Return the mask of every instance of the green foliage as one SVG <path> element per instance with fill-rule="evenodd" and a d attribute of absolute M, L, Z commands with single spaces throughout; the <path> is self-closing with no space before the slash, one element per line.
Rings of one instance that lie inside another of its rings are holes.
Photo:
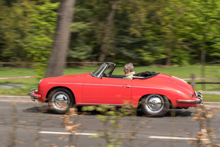
<path fill-rule="evenodd" d="M 173 56 L 173 60 L 172 58 L 173 64 L 184 66 L 185 66 L 189 65 L 190 61 L 190 56 L 189 52 L 188 52 L 185 50 L 179 50 L 181 49 L 174 51 Z"/>
<path fill-rule="evenodd" d="M 219 18 L 220 18 L 218 14 L 220 13 L 220 2 L 215 0 L 211 1 L 204 1 L 200 0 L 193 3 L 191 2 L 185 4 L 189 12 L 185 14 L 186 23 L 188 23 L 190 33 L 188 33 L 187 39 L 190 40 L 195 40 L 192 43 L 193 46 L 198 46 L 196 47 L 200 50 L 206 50 L 208 54 L 208 59 L 212 59 L 213 61 L 213 57 L 209 57 L 212 56 L 216 52 L 220 52 L 220 49 L 218 45 L 219 35 L 220 31 L 216 28 L 218 27 L 220 23 Z M 192 24 L 192 19 L 194 20 Z"/>
<path fill-rule="evenodd" d="M 219 29 L 217 29 L 220 23 L 219 18 L 220 18 L 218 14 L 220 13 L 220 2 L 215 0 L 211 1 L 209 0 L 207 1 L 199 0 L 197 1 L 186 1 L 183 3 L 183 7 L 187 10 L 183 13 L 182 22 L 183 20 L 185 27 L 181 28 L 181 32 L 185 31 L 179 35 L 181 35 L 181 39 L 186 42 L 190 42 L 191 47 L 197 49 L 193 52 L 199 54 L 201 49 L 202 50 L 206 50 L 208 55 L 208 59 L 212 59 L 213 61 L 213 54 L 215 57 L 216 53 L 220 52 L 219 44 L 217 40 L 219 40 Z"/>
<path fill-rule="evenodd" d="M 143 0 L 137 0 L 133 1 L 127 0 L 117 0 L 117 8 L 112 29 L 110 34 L 109 47 L 107 53 L 107 60 L 114 62 L 120 65 L 124 65 L 128 62 L 133 62 L 137 65 L 165 64 L 168 57 L 172 59 L 172 64 L 178 64 L 182 66 L 193 64 L 200 63 L 201 50 L 206 50 L 206 58 L 207 62 L 219 60 L 220 52 L 220 33 L 219 29 L 220 19 L 220 1 L 216 0 L 186 0 L 182 1 L 174 0 L 147 1 Z M 55 30 L 57 15 L 56 10 L 59 4 L 57 0 L 24 0 L 20 1 L 14 0 L 9 3 L 4 0 L 0 0 L 0 7 L 1 11 L 0 20 L 0 61 L 16 61 L 39 62 L 35 65 L 40 76 L 43 76 L 53 41 L 53 35 Z M 71 27 L 71 37 L 67 61 L 97 61 L 100 53 L 100 48 L 102 44 L 103 35 L 106 23 L 106 18 L 110 11 L 110 0 L 77 0 L 74 10 L 74 20 Z"/>
<path fill-rule="evenodd" d="M 89 137 L 93 138 L 91 137 L 97 137 L 105 140 L 106 144 L 106 147 L 121 147 L 121 146 L 124 142 L 128 142 L 132 144 L 135 138 L 135 136 L 138 130 L 135 126 L 136 122 L 133 118 L 135 115 L 136 117 L 136 108 L 132 108 L 131 104 L 128 102 L 126 102 L 122 108 L 118 109 L 114 106 L 106 105 L 101 105 L 97 107 L 93 106 L 85 107 L 83 107 L 83 111 L 91 111 L 95 110 L 101 113 L 101 114 L 96 117 L 98 119 L 102 122 L 103 122 L 103 130 L 98 130 L 98 132 L 103 132 L 102 135 L 93 135 Z M 131 119 L 131 121 L 134 126 L 131 127 L 133 127 L 130 131 L 129 133 L 120 133 L 118 129 L 124 128 L 123 127 L 123 126 L 120 122 L 120 118 L 125 117 L 127 117 L 128 115 Z M 105 146 L 104 144 L 100 144 L 99 146 L 103 147 Z M 139 126 L 139 128 L 143 128 L 141 127 Z"/>
<path fill-rule="evenodd" d="M 1 15 L 0 16 L 0 27 L 1 33 L 0 37 L 1 51 L 1 57 L 7 61 L 22 61 L 26 58 L 26 54 L 27 54 L 17 42 L 21 40 L 26 37 L 28 32 L 31 28 L 31 24 L 28 20 L 32 17 L 31 16 L 28 12 L 28 10 L 33 8 L 35 2 L 27 0 L 25 0 L 20 3 L 12 3 L 14 4 L 9 7 L 5 5 L 7 4 L 4 2 L 0 2 Z"/>
<path fill-rule="evenodd" d="M 82 60 L 85 60 L 91 57 L 93 49 L 90 41 L 87 36 L 91 33 L 92 29 L 91 24 L 93 23 L 87 22 L 89 23 L 81 22 L 75 22 L 73 23 L 72 24 L 72 29 L 71 27 L 72 37 L 71 45 L 70 49 L 68 53 L 68 57 L 71 58 Z"/>
<path fill-rule="evenodd" d="M 190 63 L 197 63 L 200 59 L 201 50 L 207 50 L 207 60 L 213 60 L 213 55 L 219 55 L 215 53 L 220 52 L 218 43 L 220 30 L 216 28 L 219 26 L 219 18 L 220 2 L 216 0 L 212 1 L 196 0 L 198 1 L 184 0 L 186 1 L 169 0 L 167 1 L 163 0 L 161 1 L 148 1 L 150 7 L 148 13 L 148 17 L 146 25 L 147 29 L 145 31 L 151 41 L 156 40 L 160 40 L 168 54 L 171 53 L 171 57 L 174 64 L 187 65 Z M 185 55 L 186 58 L 182 57 Z"/>
<path fill-rule="evenodd" d="M 12 7 L 5 6 L 5 3 L 0 3 L 1 11 L 2 9 L 2 14 L 0 17 L 0 29 L 3 33 L 0 42 L 4 42 L 3 49 L 1 52 L 1 56 L 10 61 L 21 61 L 36 62 L 35 66 L 36 70 L 39 74 L 39 78 L 42 78 L 44 76 L 45 68 L 47 64 L 48 57 L 51 51 L 52 41 L 53 43 L 53 37 L 55 29 L 57 16 L 56 10 L 58 7 L 59 3 L 51 3 L 50 0 L 40 0 L 38 1 L 24 0 L 21 2 L 13 3 Z M 36 2 L 40 2 L 40 6 L 38 3 Z"/>
<path fill-rule="evenodd" d="M 45 68 L 46 68 L 49 55 L 50 55 L 53 41 L 53 36 L 54 34 L 57 15 L 55 11 L 58 7 L 59 3 L 51 3 L 50 0 L 46 0 L 43 4 L 39 5 L 35 5 L 31 10 L 30 8 L 28 12 L 32 18 L 29 20 L 32 25 L 32 29 L 30 30 L 24 40 L 18 41 L 18 43 L 28 54 L 27 53 L 27 58 L 28 58 L 34 62 L 36 62 L 35 66 L 36 70 L 39 74 L 39 78 L 45 77 L 44 76 Z"/>

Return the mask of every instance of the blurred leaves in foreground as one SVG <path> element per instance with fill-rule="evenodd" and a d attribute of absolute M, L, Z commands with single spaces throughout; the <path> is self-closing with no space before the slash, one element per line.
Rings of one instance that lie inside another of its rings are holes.
<path fill-rule="evenodd" d="M 218 112 L 218 108 L 212 108 L 211 106 L 203 105 L 198 105 L 196 109 L 195 116 L 194 114 L 193 120 L 198 121 L 199 123 L 199 131 L 197 133 L 196 139 L 194 140 L 189 141 L 189 143 L 195 144 L 200 147 L 200 146 L 215 147 L 213 146 L 219 147 L 220 145 L 218 140 L 216 141 L 215 139 L 216 137 L 214 133 L 214 128 L 212 128 L 212 126 L 211 121 Z"/>
<path fill-rule="evenodd" d="M 115 106 L 105 105 L 95 106 L 91 106 L 83 107 L 83 111 L 97 111 L 101 113 L 95 117 L 101 121 L 103 125 L 102 129 L 97 130 L 98 134 L 90 136 L 91 137 L 97 137 L 104 140 L 106 144 L 99 144 L 100 147 L 105 147 L 103 146 L 110 147 L 119 147 L 123 146 L 123 145 L 132 147 L 136 146 L 135 143 L 136 135 L 140 130 L 144 129 L 144 126 L 152 120 L 149 120 L 145 122 L 141 122 L 141 121 L 136 119 L 136 115 L 137 109 L 132 107 L 131 103 L 127 102 L 125 102 L 125 104 L 120 108 L 116 108 Z M 125 123 L 121 122 L 123 117 L 126 117 L 130 120 Z M 125 133 L 123 130 L 124 128 L 128 129 Z"/>

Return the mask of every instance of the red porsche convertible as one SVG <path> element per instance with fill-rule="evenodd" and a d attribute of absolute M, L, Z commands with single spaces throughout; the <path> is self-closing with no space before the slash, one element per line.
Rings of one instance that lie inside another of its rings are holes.
<path fill-rule="evenodd" d="M 142 111 L 147 115 L 156 116 L 161 116 L 165 115 L 170 108 L 184 108 L 193 107 L 202 102 L 202 94 L 195 92 L 191 85 L 184 81 L 175 77 L 158 73 L 152 72 L 144 72 L 133 75 L 133 80 L 123 79 L 124 76 L 112 74 L 116 67 L 116 63 L 104 62 L 98 69 L 91 73 L 72 75 L 68 75 L 41 79 L 38 85 L 38 90 L 32 89 L 30 93 L 32 101 L 36 99 L 41 102 L 47 102 L 56 112 L 60 113 L 64 113 L 66 110 L 74 105 L 80 106 L 101 105 L 113 105 L 119 107 L 123 105 L 125 101 L 129 101 L 134 107 L 141 107 Z"/>

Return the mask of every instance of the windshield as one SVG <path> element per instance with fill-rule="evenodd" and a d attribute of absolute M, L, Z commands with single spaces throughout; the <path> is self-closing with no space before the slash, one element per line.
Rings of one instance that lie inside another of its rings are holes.
<path fill-rule="evenodd" d="M 96 76 L 99 75 L 100 72 L 104 69 L 106 64 L 104 63 L 98 67 L 93 73 L 92 71 L 92 76 Z"/>
<path fill-rule="evenodd" d="M 100 77 L 103 73 L 104 75 L 111 74 L 112 73 L 116 65 L 116 64 L 110 62 L 106 62 L 104 63 L 97 68 L 93 73 L 92 71 L 92 76 L 96 77 Z"/>
<path fill-rule="evenodd" d="M 106 74 L 108 74 L 112 72 L 114 68 L 114 64 L 109 63 L 107 67 L 104 72 Z"/>

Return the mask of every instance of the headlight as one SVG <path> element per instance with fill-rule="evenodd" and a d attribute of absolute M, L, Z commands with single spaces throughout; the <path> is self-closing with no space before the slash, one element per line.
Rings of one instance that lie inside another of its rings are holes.
<path fill-rule="evenodd" d="M 41 79 L 38 84 L 38 88 L 40 83 L 43 79 Z"/>

